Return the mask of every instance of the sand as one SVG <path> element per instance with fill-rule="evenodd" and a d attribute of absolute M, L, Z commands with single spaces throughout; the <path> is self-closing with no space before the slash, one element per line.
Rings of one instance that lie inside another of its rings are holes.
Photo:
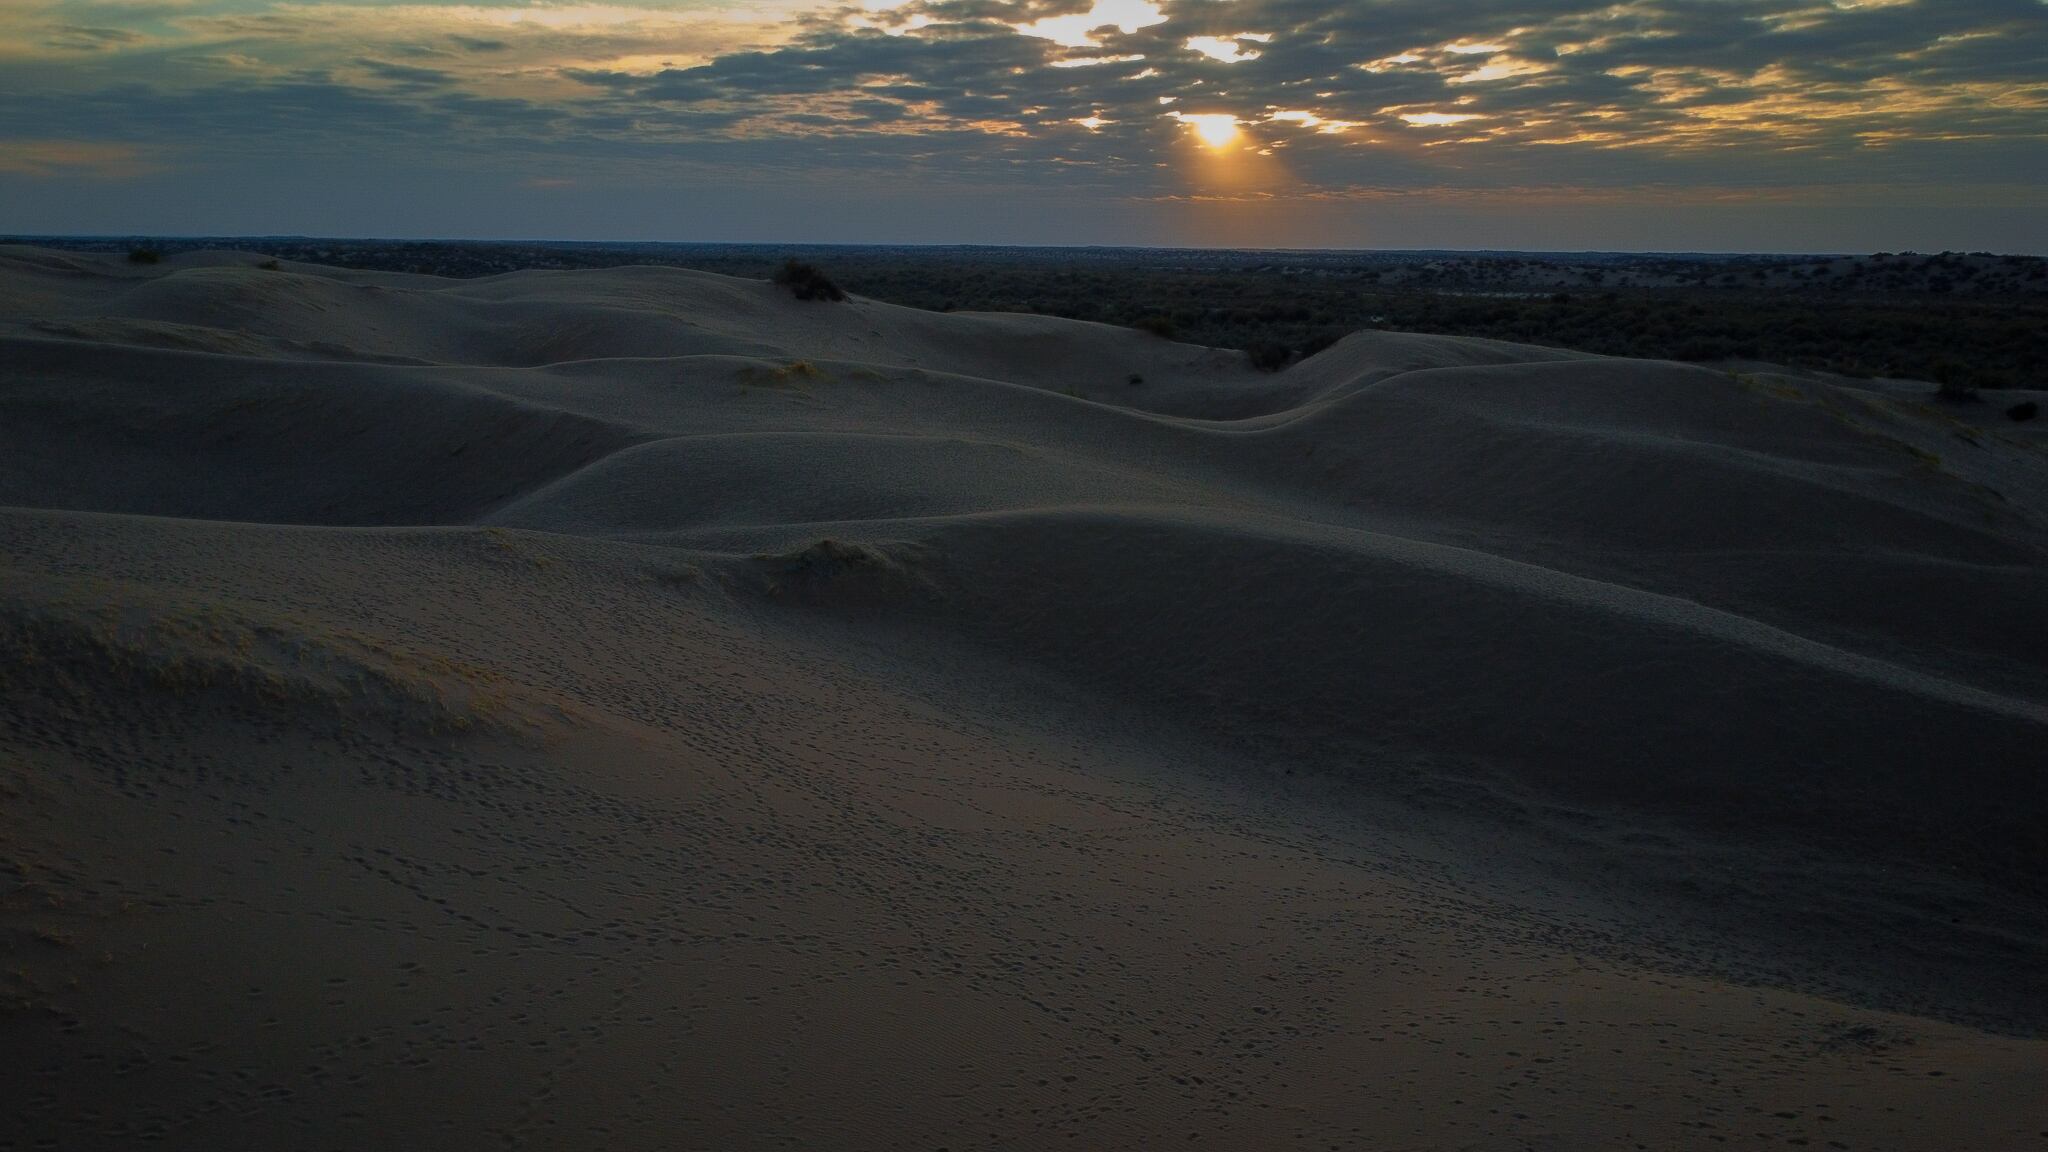
<path fill-rule="evenodd" d="M 1476 340 L 1366 332 L 1275 375 L 1224 352 L 1077 321 L 795 301 L 770 285 L 655 267 L 446 280 L 189 253 L 139 267 L 113 257 L 0 247 L 0 1053 L 7 1070 L 0 1148 L 1268 1148 L 2048 1148 L 2048 788 L 2048 465 L 2041 426 L 2006 422 L 2000 404 L 1940 405 L 1924 385 L 1609 359 Z"/>

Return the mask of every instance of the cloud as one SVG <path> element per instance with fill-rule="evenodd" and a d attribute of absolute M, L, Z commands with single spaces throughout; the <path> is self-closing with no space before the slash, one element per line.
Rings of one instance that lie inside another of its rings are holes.
<path fill-rule="evenodd" d="M 1374 5 L 1304 5 L 1292 0 L 1244 0 L 1230 5 L 1228 34 L 1188 36 L 1185 31 L 1213 23 L 1210 5 L 1170 5 L 1165 22 L 1128 31 L 1099 28 L 1094 47 L 1115 52 L 1120 62 L 1085 70 L 1049 69 L 1066 54 L 987 16 L 989 6 L 915 2 L 889 10 L 899 23 L 916 16 L 928 22 L 893 37 L 858 28 L 817 30 L 793 44 L 662 74 L 640 91 L 651 100 L 744 99 L 838 90 L 884 73 L 945 97 L 1011 101 L 1020 108 L 1106 97 L 1130 108 L 1164 96 L 1226 104 L 1240 116 L 1273 106 L 1320 106 L 1327 118 L 1386 124 L 1431 103 L 1443 115 L 1487 116 L 1505 122 L 1504 134 L 1546 119 L 1552 131 L 1524 134 L 1554 142 L 1569 141 L 1586 121 L 1603 122 L 1613 142 L 1671 147 L 1743 138 L 1756 127 L 1819 131 L 1857 120 L 1984 118 L 2039 133 L 2048 90 L 2038 65 L 2048 48 L 2039 1 L 1816 8 L 1805 0 L 1732 4 L 1722 0 L 1646 0 L 1616 5 L 1541 3 L 1491 7 L 1490 18 L 1474 21 L 1466 7 L 1400 0 Z M 1208 70 L 1226 60 L 1234 65 L 1224 77 Z"/>
<path fill-rule="evenodd" d="M 132 179 L 161 169 L 147 157 L 143 149 L 132 145 L 99 141 L 12 139 L 0 138 L 0 173 L 33 177 L 78 176 L 98 180 Z"/>
<path fill-rule="evenodd" d="M 47 27 L 45 36 L 42 42 L 45 46 L 63 51 L 101 51 L 142 42 L 145 38 L 139 34 L 125 29 L 61 24 L 54 24 Z"/>
<path fill-rule="evenodd" d="M 454 79 L 453 73 L 445 71 L 397 64 L 366 58 L 359 58 L 354 62 L 369 75 L 377 79 L 390 81 L 409 86 L 438 87 L 450 84 Z"/>
<path fill-rule="evenodd" d="M 671 174 L 740 181 L 766 171 L 978 188 L 1034 186 L 1132 201 L 1249 194 L 1276 201 L 1346 199 L 1348 189 L 1494 190 L 1572 187 L 1588 196 L 1686 186 L 1749 189 L 1761 205 L 1779 188 L 1840 187 L 1970 190 L 2048 185 L 2048 6 L 2040 0 L 1506 0 L 1459 4 L 1431 0 L 868 0 L 864 3 L 397 4 L 28 0 L 0 10 L 0 51 L 15 82 L 0 88 L 0 127 L 54 138 L 163 144 L 185 165 L 243 156 L 329 156 L 374 149 L 382 164 L 503 166 L 513 174 L 581 164 L 576 187 Z M 1187 124 L 1228 122 L 1238 131 L 1201 147 Z"/>

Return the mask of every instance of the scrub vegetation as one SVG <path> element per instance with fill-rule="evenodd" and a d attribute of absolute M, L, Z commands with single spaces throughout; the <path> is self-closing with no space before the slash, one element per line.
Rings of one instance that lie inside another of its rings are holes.
<path fill-rule="evenodd" d="M 232 247 L 297 261 L 468 278 L 530 268 L 561 269 L 659 263 L 779 282 L 803 299 L 839 300 L 846 292 L 929 310 L 1032 312 L 1133 327 L 1180 341 L 1245 350 L 1260 366 L 1276 368 L 1322 349 L 1348 332 L 1372 328 L 1492 338 L 1624 356 L 1701 362 L 1764 361 L 1864 377 L 1887 376 L 1940 381 L 1952 391 L 2042 386 L 2048 374 L 2048 258 L 1977 253 L 1769 256 L 1675 254 L 1575 254 L 824 246 L 793 253 L 785 246 L 201 238 L 170 241 L 125 237 L 33 240 L 45 246 L 162 252 Z"/>

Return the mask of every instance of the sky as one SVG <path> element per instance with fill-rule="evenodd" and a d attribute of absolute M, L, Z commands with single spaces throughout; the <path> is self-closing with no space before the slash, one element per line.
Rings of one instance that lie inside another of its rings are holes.
<path fill-rule="evenodd" d="M 1719 251 L 2048 250 L 2048 0 L 783 0 L 456 3 L 380 0 L 0 0 L 0 233 L 525 238 L 820 243 L 1132 244 L 1245 247 Z"/>

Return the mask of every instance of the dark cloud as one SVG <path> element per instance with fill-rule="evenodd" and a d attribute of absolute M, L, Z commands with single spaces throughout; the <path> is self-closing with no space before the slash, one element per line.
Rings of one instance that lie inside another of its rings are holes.
<path fill-rule="evenodd" d="M 43 41 L 46 46 L 62 50 L 81 51 L 98 51 L 141 42 L 145 37 L 126 29 L 60 24 L 49 26 Z"/>
<path fill-rule="evenodd" d="M 454 80 L 453 76 L 445 71 L 398 64 L 367 58 L 359 58 L 355 61 L 364 71 L 378 79 L 425 87 L 445 86 Z"/>

